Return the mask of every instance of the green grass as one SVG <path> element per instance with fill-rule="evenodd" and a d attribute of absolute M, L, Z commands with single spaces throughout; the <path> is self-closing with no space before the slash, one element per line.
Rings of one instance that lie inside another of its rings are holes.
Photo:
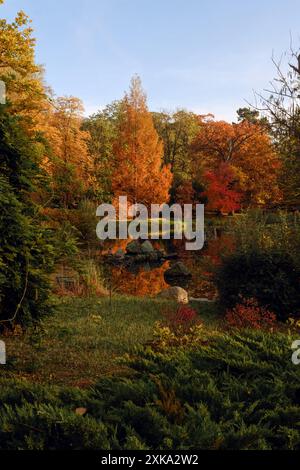
<path fill-rule="evenodd" d="M 132 351 L 135 346 L 151 340 L 155 322 L 162 319 L 161 310 L 171 303 L 167 301 L 154 299 L 121 296 L 112 299 L 111 306 L 108 298 L 64 298 L 56 300 L 57 306 L 55 314 L 44 320 L 42 329 L 36 331 L 29 329 L 24 335 L 10 336 L 5 338 L 7 350 L 8 364 L 0 368 L 1 375 L 7 377 L 26 378 L 35 382 L 82 386 L 88 386 L 104 375 L 124 373 L 124 366 L 120 366 L 118 358 L 128 352 Z"/>

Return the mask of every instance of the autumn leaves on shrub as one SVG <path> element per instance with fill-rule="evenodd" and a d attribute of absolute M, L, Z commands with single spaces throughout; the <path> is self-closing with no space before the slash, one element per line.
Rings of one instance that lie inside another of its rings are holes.
<path fill-rule="evenodd" d="M 187 305 L 183 304 L 179 304 L 176 309 L 168 308 L 163 309 L 162 314 L 164 320 L 164 324 L 172 331 L 176 333 L 185 333 L 189 331 L 193 326 L 202 324 L 196 311 L 196 310 Z"/>
<path fill-rule="evenodd" d="M 268 310 L 264 307 L 259 306 L 258 301 L 252 298 L 253 299 L 243 299 L 232 309 L 226 311 L 225 319 L 228 325 L 232 327 L 239 328 L 255 328 L 253 329 L 271 328 L 275 325 L 276 321 L 276 315 Z"/>
<path fill-rule="evenodd" d="M 276 327 L 277 323 L 276 315 L 265 307 L 260 305 L 258 301 L 254 298 L 241 298 L 238 303 L 232 308 L 225 311 L 224 316 L 225 325 L 222 321 L 223 326 L 231 328 L 242 329 L 246 328 L 255 329 L 272 330 Z M 182 344 L 182 337 L 187 337 L 191 339 L 199 329 L 203 328 L 203 323 L 201 319 L 201 308 L 199 313 L 194 309 L 188 305 L 180 304 L 175 310 L 169 307 L 162 310 L 162 314 L 163 320 L 160 324 L 166 335 L 167 332 L 174 341 Z"/>

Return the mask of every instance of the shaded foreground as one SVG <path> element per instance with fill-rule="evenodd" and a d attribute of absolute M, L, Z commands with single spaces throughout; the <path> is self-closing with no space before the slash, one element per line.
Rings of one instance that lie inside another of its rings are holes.
<path fill-rule="evenodd" d="M 37 329 L 28 328 L 24 334 L 4 338 L 7 347 L 8 365 L 0 369 L 2 375 L 29 379 L 35 382 L 43 382 L 83 387 L 93 383 L 100 377 L 106 374 L 117 373 L 125 368 L 118 363 L 118 357 L 127 352 L 131 352 L 135 346 L 151 339 L 154 323 L 161 318 L 160 311 L 165 302 L 151 299 L 120 296 L 113 299 L 111 304 L 107 297 L 101 298 L 94 297 L 88 298 L 64 297 L 56 300 L 56 313 L 43 320 L 42 327 Z"/>
<path fill-rule="evenodd" d="M 291 336 L 287 333 L 244 330 L 227 332 L 221 330 L 214 321 L 195 330 L 193 334 L 186 337 L 176 337 L 165 328 L 157 330 L 153 341 L 153 323 L 159 316 L 159 302 L 143 299 L 134 304 L 133 299 L 127 299 L 127 317 L 123 307 L 123 316 L 112 313 L 96 344 L 96 334 L 91 333 L 101 325 L 87 320 L 87 315 L 99 314 L 99 306 L 94 301 L 76 317 L 73 307 L 81 301 L 74 300 L 60 306 L 62 318 L 48 320 L 53 335 L 57 324 L 56 338 L 52 337 L 53 355 L 53 372 L 56 383 L 62 382 L 63 362 L 67 377 L 74 379 L 70 370 L 76 350 L 79 362 L 88 354 L 91 365 L 87 371 L 77 370 L 78 377 L 92 379 L 98 377 L 96 384 L 87 388 L 31 383 L 28 378 L 41 379 L 43 375 L 41 369 L 31 375 L 27 372 L 27 380 L 21 380 L 2 375 L 0 391 L 0 449 L 220 449 L 300 449 L 300 367 L 291 363 Z M 84 340 L 89 339 L 90 351 L 85 350 L 85 341 L 79 345 L 74 331 L 80 327 L 79 337 L 85 330 Z M 45 378 L 51 369 L 42 352 L 36 352 L 37 359 L 43 362 Z M 115 357 L 124 353 L 126 348 L 130 355 L 126 354 L 117 371 Z M 64 329 L 68 318 L 73 325 L 73 333 Z M 57 345 L 65 345 L 59 357 Z M 21 376 L 21 370 L 16 374 L 11 371 L 12 376 Z M 152 338 L 151 344 L 140 345 Z M 113 318 L 118 320 L 113 330 Z M 135 351 L 133 345 L 141 343 Z M 59 344 L 59 336 L 64 338 Z M 48 336 L 47 344 L 52 342 Z M 137 329 L 138 320 L 141 328 Z"/>

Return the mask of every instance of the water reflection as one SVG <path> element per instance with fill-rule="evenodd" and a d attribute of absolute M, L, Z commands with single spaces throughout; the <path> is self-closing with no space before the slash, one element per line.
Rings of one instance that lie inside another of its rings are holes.
<path fill-rule="evenodd" d="M 167 268 L 170 262 L 165 262 L 161 267 L 152 267 L 149 263 L 139 266 L 135 272 L 130 271 L 125 268 L 115 267 L 111 267 L 112 281 L 114 290 L 118 292 L 138 296 L 154 296 L 164 289 L 168 287 L 168 285 L 164 279 L 164 272 Z"/>
<path fill-rule="evenodd" d="M 188 290 L 189 295 L 195 297 L 204 297 L 212 299 L 216 296 L 216 291 L 212 281 L 212 273 L 214 268 L 220 261 L 220 255 L 226 251 L 233 251 L 233 241 L 227 236 L 221 236 L 213 239 L 207 240 L 203 249 L 198 251 L 185 251 L 185 240 L 153 240 L 152 244 L 155 249 L 163 249 L 168 253 L 176 253 L 178 256 L 178 260 L 182 261 L 192 274 L 192 278 L 188 280 L 177 281 L 177 285 L 183 287 Z M 107 283 L 113 292 L 138 296 L 155 296 L 162 290 L 170 286 L 164 279 L 164 273 L 174 261 L 163 261 L 165 262 L 137 263 L 133 263 L 129 266 L 120 265 L 116 266 L 104 263 L 103 267 Z M 125 252 L 126 247 L 130 240 L 107 240 L 100 251 L 101 255 L 110 253 Z"/>

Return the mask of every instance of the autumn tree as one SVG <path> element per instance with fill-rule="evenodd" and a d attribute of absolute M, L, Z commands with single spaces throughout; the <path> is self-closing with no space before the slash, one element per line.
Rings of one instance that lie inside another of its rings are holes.
<path fill-rule="evenodd" d="M 122 113 L 117 131 L 117 135 L 113 147 L 115 162 L 115 168 L 112 179 L 112 187 L 115 197 L 122 195 L 127 195 L 128 201 L 142 203 L 148 206 L 152 203 L 163 203 L 168 201 L 169 197 L 169 190 L 172 179 L 172 176 L 169 168 L 163 164 L 163 144 L 154 127 L 151 113 L 147 110 L 146 97 L 141 87 L 141 83 L 139 77 L 133 77 L 129 93 L 125 95 Z"/>
<path fill-rule="evenodd" d="M 42 79 L 43 72 L 42 68 L 35 63 L 35 40 L 32 35 L 33 31 L 30 25 L 30 18 L 21 10 L 17 15 L 14 21 L 10 23 L 4 19 L 0 19 L 0 79 L 6 84 L 6 96 L 10 105 L 9 112 L 16 114 L 20 114 L 27 119 L 22 121 L 22 125 L 30 127 L 36 116 L 44 106 L 46 99 L 46 90 Z"/>
<path fill-rule="evenodd" d="M 88 149 L 89 132 L 81 129 L 83 118 L 83 107 L 81 102 L 78 98 L 72 97 L 61 97 L 54 100 L 52 105 L 44 114 L 39 124 L 40 131 L 42 131 L 50 145 L 50 151 L 45 157 L 43 165 L 52 177 L 53 193 L 53 201 L 58 207 L 62 207 L 66 209 L 76 207 L 81 198 L 88 193 L 93 191 L 96 183 L 94 178 L 92 161 Z"/>
<path fill-rule="evenodd" d="M 168 112 L 152 113 L 155 127 L 164 144 L 164 162 L 166 165 L 170 165 L 171 170 L 174 174 L 179 173 L 190 175 L 190 164 L 188 152 L 189 146 L 199 131 L 199 125 L 198 116 L 192 112 L 180 109 L 175 112 Z"/>
<path fill-rule="evenodd" d="M 189 112 L 183 109 L 179 109 L 174 112 L 158 112 L 152 113 L 155 127 L 164 144 L 164 163 L 170 166 L 173 176 L 172 186 L 170 192 L 171 200 L 187 202 L 191 195 L 190 191 L 191 169 L 191 164 L 189 151 L 189 147 L 199 131 L 199 123 L 198 116 L 192 112 Z"/>
<path fill-rule="evenodd" d="M 88 146 L 92 161 L 95 176 L 97 183 L 96 197 L 100 201 L 110 202 L 112 198 L 112 176 L 114 169 L 114 157 L 113 146 L 117 136 L 117 132 L 120 121 L 123 104 L 123 100 L 115 101 L 104 108 L 95 114 L 84 120 L 83 129 L 88 131 L 90 135 L 88 142 Z"/>
<path fill-rule="evenodd" d="M 223 213 L 233 212 L 240 209 L 241 194 L 235 189 L 236 181 L 234 172 L 228 164 L 223 162 L 215 171 L 207 171 L 204 175 L 207 186 L 207 190 L 202 194 L 208 199 L 208 203 L 206 207 L 209 210 L 217 211 Z"/>
<path fill-rule="evenodd" d="M 271 205 L 280 201 L 281 194 L 278 185 L 278 177 L 280 165 L 280 160 L 275 150 L 270 137 L 263 126 L 259 123 L 253 123 L 243 118 L 242 122 L 230 124 L 224 121 L 218 121 L 210 120 L 202 122 L 201 129 L 191 147 L 192 156 L 196 177 L 201 179 L 206 170 L 217 171 L 221 164 L 225 163 L 230 168 L 238 182 L 238 188 L 242 195 L 242 201 L 244 205 Z"/>

